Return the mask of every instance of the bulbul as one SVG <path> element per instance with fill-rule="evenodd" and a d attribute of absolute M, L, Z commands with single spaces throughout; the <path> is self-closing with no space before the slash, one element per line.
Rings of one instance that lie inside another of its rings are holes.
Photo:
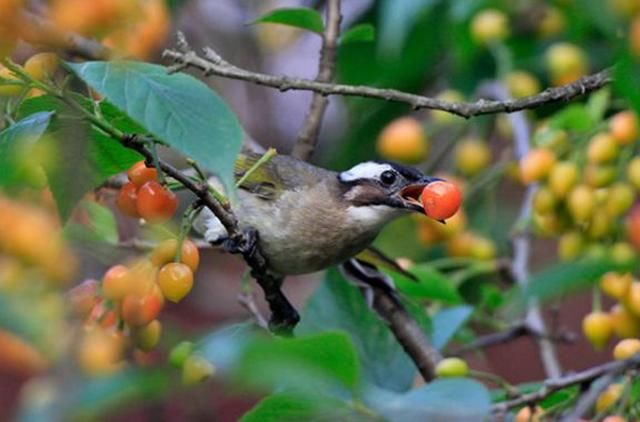
<path fill-rule="evenodd" d="M 315 272 L 342 263 L 364 251 L 387 223 L 410 212 L 424 212 L 419 197 L 426 185 L 438 179 L 426 176 L 416 169 L 391 162 L 366 161 L 340 173 L 327 170 L 286 155 L 277 155 L 251 173 L 238 189 L 236 202 L 232 207 L 241 229 L 254 229 L 258 231 L 259 246 L 271 272 L 278 277 Z M 218 243 L 224 240 L 226 232 L 220 221 L 206 208 L 196 222 L 195 227 L 210 243 Z M 236 161 L 235 174 L 237 181 L 254 165 L 261 155 L 253 152 L 243 152 Z"/>

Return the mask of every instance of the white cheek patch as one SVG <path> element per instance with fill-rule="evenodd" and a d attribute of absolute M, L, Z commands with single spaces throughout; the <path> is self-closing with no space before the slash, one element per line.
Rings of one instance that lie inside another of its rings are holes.
<path fill-rule="evenodd" d="M 361 163 L 344 172 L 340 173 L 339 177 L 341 181 L 347 183 L 362 179 L 372 179 L 379 180 L 382 173 L 388 170 L 393 170 L 391 165 L 384 163 L 378 163 L 370 161 Z"/>

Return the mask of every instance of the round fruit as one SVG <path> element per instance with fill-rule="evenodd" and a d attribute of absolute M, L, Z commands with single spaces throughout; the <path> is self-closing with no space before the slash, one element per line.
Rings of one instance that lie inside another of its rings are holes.
<path fill-rule="evenodd" d="M 197 354 L 191 354 L 185 361 L 182 367 L 182 380 L 185 385 L 193 385 L 204 381 L 215 373 L 215 367 L 203 357 Z"/>
<path fill-rule="evenodd" d="M 177 208 L 178 202 L 177 198 L 173 192 L 165 188 L 157 182 L 153 180 L 147 182 L 140 187 L 138 191 L 137 210 L 141 217 L 152 223 L 160 223 L 168 221 L 174 214 Z"/>
<path fill-rule="evenodd" d="M 154 249 L 151 256 L 151 261 L 155 266 L 160 267 L 175 260 L 177 253 L 177 249 L 178 239 L 169 239 L 162 242 L 157 246 Z M 181 256 L 180 262 L 187 265 L 194 273 L 197 269 L 199 264 L 199 252 L 197 247 L 190 239 L 184 239 L 182 243 Z"/>
<path fill-rule="evenodd" d="M 113 300 L 119 300 L 131 292 L 132 286 L 128 274 L 129 270 L 123 265 L 116 265 L 107 270 L 103 278 L 102 285 L 102 291 L 105 298 Z"/>
<path fill-rule="evenodd" d="M 615 138 L 611 134 L 604 132 L 595 135 L 590 139 L 587 150 L 587 157 L 590 163 L 601 164 L 609 162 L 615 159 L 617 156 L 619 148 Z"/>
<path fill-rule="evenodd" d="M 485 237 L 475 236 L 470 249 L 470 256 L 479 260 L 489 260 L 495 258 L 496 254 L 496 247 L 492 240 Z"/>
<path fill-rule="evenodd" d="M 634 315 L 623 306 L 618 304 L 611 308 L 609 312 L 611 317 L 614 331 L 617 337 L 625 339 L 628 338 L 634 338 L 640 336 L 640 318 Z"/>
<path fill-rule="evenodd" d="M 628 273 L 623 274 L 615 272 L 608 272 L 601 277 L 600 282 L 600 288 L 602 292 L 615 299 L 622 300 L 627 294 L 633 280 L 632 275 Z"/>
<path fill-rule="evenodd" d="M 625 242 L 616 242 L 611 248 L 610 254 L 613 261 L 618 264 L 627 265 L 632 264 L 637 257 L 634 249 L 629 243 Z"/>
<path fill-rule="evenodd" d="M 558 241 L 558 254 L 559 258 L 563 261 L 569 261 L 577 258 L 583 251 L 585 247 L 585 242 L 584 238 L 581 233 L 574 231 L 563 234 Z"/>
<path fill-rule="evenodd" d="M 536 213 L 543 214 L 549 213 L 553 211 L 556 205 L 557 201 L 555 196 L 549 188 L 545 186 L 541 186 L 535 193 L 533 199 L 533 208 Z"/>
<path fill-rule="evenodd" d="M 594 212 L 590 222 L 589 222 L 587 231 L 588 235 L 591 239 L 601 239 L 611 233 L 613 223 L 609 215 L 604 210 L 600 209 L 596 209 Z"/>
<path fill-rule="evenodd" d="M 546 177 L 553 167 L 555 162 L 555 155 L 551 150 L 544 148 L 536 148 L 529 151 L 529 153 L 521 159 L 520 164 L 521 179 L 526 184 L 544 179 Z"/>
<path fill-rule="evenodd" d="M 163 306 L 162 293 L 153 289 L 145 295 L 128 294 L 123 298 L 121 310 L 123 321 L 131 327 L 141 327 L 147 325 L 157 318 Z"/>
<path fill-rule="evenodd" d="M 602 422 L 627 422 L 627 418 L 626 420 L 624 417 L 616 415 L 610 415 L 612 416 L 608 416 L 603 419 Z"/>
<path fill-rule="evenodd" d="M 22 377 L 35 375 L 41 373 L 46 370 L 50 363 L 45 355 L 40 350 L 17 335 L 5 330 L 0 329 L 0 366 L 5 374 L 9 371 Z"/>
<path fill-rule="evenodd" d="M 380 134 L 377 143 L 377 151 L 384 158 L 392 160 L 415 164 L 421 162 L 427 157 L 429 150 L 429 143 L 425 135 L 422 127 L 419 121 L 411 117 L 401 117 L 389 123 Z"/>
<path fill-rule="evenodd" d="M 162 329 L 162 324 L 157 320 L 153 320 L 152 322 L 136 331 L 135 336 L 136 346 L 143 351 L 150 351 L 155 348 L 159 341 L 161 335 Z"/>
<path fill-rule="evenodd" d="M 479 44 L 487 44 L 503 40 L 508 37 L 510 32 L 508 19 L 505 13 L 496 9 L 485 9 L 476 14 L 471 21 L 470 29 L 472 38 Z"/>
<path fill-rule="evenodd" d="M 578 185 L 570 192 L 567 201 L 567 207 L 571 216 L 572 216 L 575 221 L 580 223 L 587 222 L 593 215 L 595 208 L 595 194 L 592 188 L 585 185 Z"/>
<path fill-rule="evenodd" d="M 116 203 L 119 209 L 125 214 L 132 217 L 136 218 L 140 217 L 137 208 L 137 201 L 138 197 L 137 192 L 137 188 L 131 181 L 122 186 L 117 196 Z"/>
<path fill-rule="evenodd" d="M 640 156 L 636 156 L 630 160 L 627 166 L 626 171 L 627 178 L 632 185 L 638 190 L 640 190 Z"/>
<path fill-rule="evenodd" d="M 607 313 L 595 311 L 585 316 L 582 323 L 583 332 L 588 341 L 589 341 L 596 350 L 602 349 L 609 341 L 613 333 L 613 325 L 610 317 Z"/>
<path fill-rule="evenodd" d="M 435 181 L 427 185 L 424 189 L 420 198 L 426 215 L 437 220 L 444 220 L 451 217 L 457 212 L 461 205 L 462 197 L 460 190 L 454 183 L 443 181 Z"/>
<path fill-rule="evenodd" d="M 144 161 L 140 161 L 135 164 L 127 171 L 127 175 L 129 179 L 136 187 L 140 187 L 144 184 L 149 181 L 153 181 L 157 180 L 158 175 L 156 169 L 152 167 L 147 167 Z"/>
<path fill-rule="evenodd" d="M 46 78 L 49 78 L 53 76 L 57 69 L 59 64 L 59 57 L 54 53 L 38 53 L 29 58 L 24 65 L 24 69 L 34 80 L 42 81 Z"/>
<path fill-rule="evenodd" d="M 540 92 L 540 83 L 533 75 L 528 72 L 522 71 L 513 71 L 506 76 L 505 81 L 506 86 L 513 98 L 521 98 L 534 95 Z"/>
<path fill-rule="evenodd" d="M 640 317 L 640 283 L 636 282 L 632 282 L 628 289 L 626 296 L 623 298 L 622 302 L 626 307 L 630 311 L 636 316 Z"/>
<path fill-rule="evenodd" d="M 624 390 L 624 386 L 619 383 L 615 383 L 609 385 L 605 391 L 600 394 L 596 402 L 595 408 L 597 413 L 602 413 L 614 405 L 618 401 L 622 394 Z"/>
<path fill-rule="evenodd" d="M 586 183 L 590 186 L 595 187 L 604 187 L 609 185 L 616 179 L 617 175 L 617 168 L 613 165 L 608 165 L 588 164 L 585 168 L 583 178 Z"/>
<path fill-rule="evenodd" d="M 537 31 L 539 36 L 543 38 L 550 38 L 555 36 L 564 30 L 566 24 L 564 15 L 561 10 L 556 7 L 551 6 L 547 6 L 544 11 L 544 14 L 538 25 Z"/>
<path fill-rule="evenodd" d="M 193 273 L 189 266 L 181 263 L 173 262 L 165 265 L 159 270 L 157 282 L 164 296 L 169 300 L 176 303 L 183 299 L 191 290 L 193 285 Z"/>
<path fill-rule="evenodd" d="M 436 366 L 435 371 L 436 376 L 441 377 L 464 377 L 469 373 L 469 369 L 468 365 L 465 360 L 454 357 L 442 359 Z"/>
<path fill-rule="evenodd" d="M 80 366 L 86 374 L 95 376 L 106 375 L 114 372 L 120 368 L 124 346 L 124 339 L 119 333 L 112 333 L 100 327 L 92 327 L 90 331 L 86 333 L 79 345 L 78 352 L 78 359 Z"/>
<path fill-rule="evenodd" d="M 175 367 L 180 368 L 182 367 L 187 359 L 192 353 L 194 349 L 194 343 L 187 341 L 183 341 L 176 345 L 170 352 L 169 359 L 169 363 Z"/>
<path fill-rule="evenodd" d="M 579 179 L 579 171 L 578 167 L 574 162 L 568 161 L 562 161 L 553 166 L 549 174 L 548 180 L 549 188 L 557 198 L 564 198 L 576 184 Z"/>
<path fill-rule="evenodd" d="M 606 208 L 609 215 L 613 217 L 618 217 L 626 213 L 633 203 L 635 198 L 635 194 L 632 187 L 628 183 L 622 182 L 617 182 L 611 186 L 607 197 Z"/>
<path fill-rule="evenodd" d="M 636 338 L 628 338 L 620 341 L 615 346 L 613 351 L 613 355 L 615 360 L 622 360 L 627 359 L 639 353 L 640 353 L 640 340 Z"/>
<path fill-rule="evenodd" d="M 572 77 L 579 77 L 583 75 L 587 72 L 588 62 L 584 52 L 581 48 L 573 44 L 563 42 L 551 45 L 545 53 L 545 59 L 548 70 L 554 79 L 561 78 L 568 75 Z"/>
<path fill-rule="evenodd" d="M 623 146 L 630 145 L 638 139 L 639 129 L 638 116 L 632 110 L 627 110 L 618 113 L 611 118 L 609 122 L 609 129 L 611 134 L 615 139 L 619 145 Z"/>
<path fill-rule="evenodd" d="M 0 66 L 0 97 L 19 96 L 24 89 L 24 85 L 21 84 L 19 79 L 7 68 Z"/>
<path fill-rule="evenodd" d="M 536 405 L 532 413 L 531 407 L 527 406 L 520 409 L 514 418 L 514 422 L 538 422 L 542 421 L 542 417 L 544 412 L 542 408 Z"/>
<path fill-rule="evenodd" d="M 487 144 L 479 139 L 471 138 L 467 138 L 457 142 L 455 149 L 455 164 L 457 169 L 466 176 L 473 176 L 486 168 L 491 160 L 491 152 Z"/>

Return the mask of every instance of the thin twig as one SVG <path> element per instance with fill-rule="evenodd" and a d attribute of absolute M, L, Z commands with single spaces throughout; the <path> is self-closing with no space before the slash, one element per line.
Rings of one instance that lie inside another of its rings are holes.
<path fill-rule="evenodd" d="M 565 102 L 602 88 L 612 81 L 611 69 L 606 69 L 591 75 L 583 77 L 572 83 L 547 89 L 536 95 L 519 99 L 495 100 L 480 99 L 474 102 L 452 102 L 391 89 L 376 88 L 368 86 L 326 83 L 307 79 L 272 75 L 254 72 L 239 68 L 226 61 L 210 48 L 206 48 L 204 57 L 198 55 L 189 47 L 183 33 L 178 33 L 178 49 L 165 50 L 163 56 L 173 61 L 179 66 L 190 66 L 201 70 L 207 75 L 215 75 L 232 79 L 243 80 L 285 91 L 290 90 L 303 90 L 316 92 L 325 96 L 330 95 L 357 96 L 406 103 L 417 109 L 431 109 L 444 111 L 467 118 L 474 116 L 504 112 L 511 113 L 522 110 L 538 108 L 544 105 L 559 102 Z"/>
<path fill-rule="evenodd" d="M 630 369 L 640 367 L 640 353 L 626 360 L 610 362 L 558 378 L 553 378 L 546 380 L 541 388 L 533 392 L 526 394 L 514 399 L 501 402 L 494 405 L 492 409 L 494 414 L 502 414 L 511 409 L 525 405 L 534 404 L 539 402 L 547 397 L 557 391 L 574 385 L 589 383 L 602 376 L 610 374 L 614 377 Z"/>
<path fill-rule="evenodd" d="M 236 188 L 238 188 L 243 185 L 243 184 L 256 170 L 267 162 L 278 153 L 275 148 L 270 148 L 237 180 L 235 184 Z"/>
<path fill-rule="evenodd" d="M 529 279 L 530 233 L 526 230 L 521 229 L 529 219 L 532 211 L 532 202 L 536 187 L 532 185 L 526 189 L 519 214 L 514 225 L 516 229 L 512 235 L 513 255 L 511 271 L 516 282 L 523 289 L 527 286 Z M 548 331 L 541 312 L 539 304 L 534 300 L 529 300 L 525 322 L 526 326 L 533 331 L 540 334 L 535 339 L 538 346 L 541 360 L 547 376 L 553 378 L 559 377 L 562 371 L 553 342 L 549 338 Z M 521 160 L 529 151 L 530 130 L 529 125 L 523 112 L 517 112 L 509 115 L 510 122 L 513 128 L 516 159 Z M 496 82 L 485 86 L 481 89 L 492 97 L 504 101 L 509 101 L 506 88 Z"/>
<path fill-rule="evenodd" d="M 323 41 L 320 53 L 319 70 L 315 81 L 323 83 L 332 81 L 334 76 L 335 71 L 337 47 L 337 41 L 339 36 L 341 19 L 340 6 L 340 0 L 328 0 L 326 8 L 326 19 L 325 30 L 323 34 Z M 316 91 L 312 98 L 310 107 L 291 154 L 293 156 L 306 161 L 310 158 L 314 151 L 317 143 L 323 117 L 329 101 L 328 97 Z"/>

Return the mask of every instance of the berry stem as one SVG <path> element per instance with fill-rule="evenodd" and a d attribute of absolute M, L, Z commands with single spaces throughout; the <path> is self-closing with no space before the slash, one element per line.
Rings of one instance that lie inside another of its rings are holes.
<path fill-rule="evenodd" d="M 262 157 L 255 162 L 243 175 L 236 183 L 234 187 L 239 188 L 250 176 L 254 172 L 261 166 L 268 161 L 277 154 L 277 150 L 273 148 L 269 148 L 262 156 Z"/>
<path fill-rule="evenodd" d="M 194 220 L 203 208 L 203 205 L 198 202 L 200 201 L 196 201 L 191 203 L 185 211 L 182 219 L 181 228 L 177 240 L 177 246 L 176 255 L 174 261 L 177 262 L 181 262 L 182 247 L 184 240 L 191 229 Z"/>

